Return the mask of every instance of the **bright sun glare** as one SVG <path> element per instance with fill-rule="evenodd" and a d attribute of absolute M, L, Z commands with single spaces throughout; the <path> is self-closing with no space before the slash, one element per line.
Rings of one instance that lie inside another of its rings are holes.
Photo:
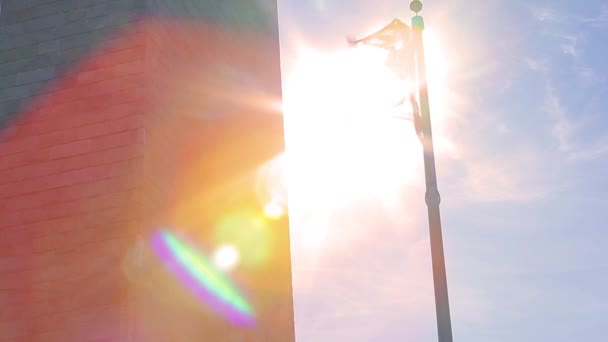
<path fill-rule="evenodd" d="M 296 199 L 314 203 L 316 207 L 348 204 L 344 201 L 370 196 L 384 198 L 412 181 L 421 165 L 421 147 L 414 132 L 411 122 L 394 119 L 393 108 L 403 96 L 407 94 L 411 86 L 397 79 L 385 65 L 386 52 L 372 47 L 346 48 L 325 52 L 302 46 L 297 53 L 295 66 L 287 72 L 284 90 L 284 108 L 286 128 L 286 143 L 289 156 L 290 192 L 295 194 Z M 446 65 L 444 55 L 439 51 L 435 35 L 426 31 L 427 66 L 432 98 L 441 98 L 444 90 Z M 445 112 L 440 103 L 433 101 L 433 124 L 439 124 Z"/>
<path fill-rule="evenodd" d="M 386 66 L 386 52 L 372 47 L 341 48 L 330 51 L 321 51 L 301 45 L 295 56 L 295 63 L 284 72 L 283 103 L 287 155 L 277 159 L 288 172 L 289 204 L 292 214 L 314 213 L 315 229 L 307 229 L 307 237 L 311 237 L 313 246 L 322 242 L 328 219 L 334 211 L 346 208 L 361 200 L 378 200 L 390 207 L 396 206 L 406 187 L 414 182 L 424 182 L 422 171 L 422 148 L 411 121 L 396 119 L 394 107 L 411 89 L 411 85 L 399 80 Z M 425 33 L 426 64 L 433 117 L 434 132 L 440 132 L 447 110 L 441 100 L 447 93 L 447 81 L 448 61 L 440 46 L 436 35 L 427 29 Z M 436 139 L 436 150 L 440 151 L 448 146 L 447 140 Z M 401 115 L 411 115 L 411 108 L 407 108 Z"/>

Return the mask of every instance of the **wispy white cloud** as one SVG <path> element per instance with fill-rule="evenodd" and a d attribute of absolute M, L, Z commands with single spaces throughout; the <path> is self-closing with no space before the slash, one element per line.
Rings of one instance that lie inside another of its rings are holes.
<path fill-rule="evenodd" d="M 573 148 L 571 141 L 571 133 L 573 129 L 573 125 L 568 118 L 566 109 L 557 94 L 552 84 L 548 80 L 545 86 L 545 99 L 543 107 L 543 110 L 551 116 L 553 120 L 553 124 L 551 129 L 551 133 L 555 139 L 557 139 L 559 146 L 559 150 L 563 152 L 571 152 Z"/>
<path fill-rule="evenodd" d="M 582 17 L 581 22 L 589 25 L 596 28 L 604 28 L 608 27 L 608 6 L 604 5 L 600 10 L 598 14 L 598 15 L 590 17 L 583 18 Z"/>
<path fill-rule="evenodd" d="M 524 61 L 526 65 L 530 70 L 544 74 L 548 72 L 549 71 L 548 64 L 547 60 L 538 58 L 526 57 Z"/>
<path fill-rule="evenodd" d="M 595 68 L 585 65 L 580 65 L 575 68 L 575 72 L 578 79 L 586 85 L 588 86 L 592 86 L 605 85 L 608 79 L 604 73 L 598 72 Z"/>
<path fill-rule="evenodd" d="M 594 143 L 588 147 L 584 149 L 573 151 L 569 154 L 569 159 L 572 161 L 580 161 L 593 160 L 608 155 L 608 136 L 603 136 Z"/>
<path fill-rule="evenodd" d="M 553 9 L 548 7 L 533 7 L 532 9 L 531 7 L 532 14 L 535 19 L 540 22 L 549 22 L 557 20 L 557 15 Z"/>
<path fill-rule="evenodd" d="M 567 159 L 573 161 L 590 160 L 598 158 L 608 154 L 608 136 L 601 137 L 592 143 L 583 145 L 577 137 L 577 133 L 582 129 L 585 123 L 583 119 L 585 113 L 568 113 L 567 104 L 557 91 L 551 79 L 552 69 L 550 59 L 541 57 L 527 57 L 522 60 L 528 69 L 539 74 L 545 82 L 544 93 L 544 100 L 541 109 L 551 117 L 552 123 L 550 129 L 550 133 L 557 142 L 559 151 L 563 153 Z M 588 85 L 605 82 L 606 78 L 602 75 L 597 73 L 594 68 L 585 64 L 580 57 L 584 51 L 580 47 L 587 37 L 576 31 L 575 33 L 554 33 L 550 35 L 564 54 L 573 58 L 573 71 L 578 80 Z M 601 14 L 593 20 L 586 20 L 597 25 L 601 22 L 608 12 L 608 7 L 604 7 Z M 577 121 L 573 120 L 574 115 L 578 116 Z"/>
<path fill-rule="evenodd" d="M 553 37 L 556 38 L 563 54 L 576 58 L 582 55 L 583 51 L 580 47 L 581 43 L 585 40 L 585 37 L 579 33 L 573 33 L 571 34 L 553 34 Z"/>
<path fill-rule="evenodd" d="M 531 14 L 536 21 L 543 23 L 556 22 L 577 21 L 583 24 L 586 24 L 592 27 L 599 28 L 604 28 L 608 27 L 608 5 L 603 5 L 597 12 L 597 14 L 593 16 L 589 16 L 576 19 L 569 18 L 572 14 L 562 14 L 555 8 L 544 6 L 531 6 L 530 9 Z"/>
<path fill-rule="evenodd" d="M 558 40 L 557 44 L 563 54 L 573 57 L 578 57 L 583 52 L 579 46 L 584 37 L 581 36 L 580 32 L 575 32 L 567 29 L 564 35 L 562 27 L 569 25 L 570 19 L 568 18 L 568 14 L 565 15 L 552 8 L 546 7 L 532 7 L 531 12 L 533 17 L 536 21 L 541 23 L 546 22 L 551 22 L 558 25 L 556 26 L 558 27 L 550 26 L 554 28 L 547 33 L 550 38 Z"/>
<path fill-rule="evenodd" d="M 565 154 L 569 160 L 590 160 L 608 154 L 608 136 L 599 140 L 595 143 L 587 146 L 580 146 L 575 140 L 576 132 L 581 129 L 582 121 L 579 119 L 575 124 L 572 120 L 572 114 L 569 113 L 563 100 L 557 92 L 550 78 L 551 69 L 549 67 L 546 59 L 526 57 L 523 61 L 529 69 L 540 74 L 545 82 L 544 92 L 545 92 L 543 104 L 541 109 L 550 116 L 552 121 L 550 133 L 557 142 L 559 151 Z M 590 82 L 597 82 L 602 80 L 591 67 L 581 66 L 575 69 L 577 76 L 583 80 Z M 575 36 L 568 36 L 562 35 L 561 38 L 575 45 L 580 38 Z M 568 54 L 575 56 L 579 53 L 574 51 Z M 581 113 L 576 113 L 580 119 Z"/>
<path fill-rule="evenodd" d="M 584 145 L 575 141 L 574 137 L 581 128 L 570 120 L 566 109 L 551 83 L 547 82 L 545 89 L 546 93 L 545 97 L 545 101 L 543 109 L 553 118 L 553 124 L 551 130 L 552 135 L 558 142 L 559 151 L 565 153 L 568 160 L 573 161 L 593 160 L 608 155 L 608 135 L 604 135 L 592 143 Z"/>
<path fill-rule="evenodd" d="M 583 67 L 585 66 L 577 68 L 577 73 L 578 77 L 584 80 L 592 82 L 602 81 L 602 76 L 598 75 L 593 68 L 589 67 Z"/>
<path fill-rule="evenodd" d="M 562 51 L 565 55 L 573 56 L 571 57 L 576 57 L 580 54 L 580 50 L 578 50 L 574 44 L 563 44 L 561 45 Z"/>

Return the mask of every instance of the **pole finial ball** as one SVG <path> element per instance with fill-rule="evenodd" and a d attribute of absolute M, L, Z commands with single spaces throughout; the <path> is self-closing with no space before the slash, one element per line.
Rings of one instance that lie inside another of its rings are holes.
<path fill-rule="evenodd" d="M 410 3 L 410 9 L 417 14 L 422 10 L 423 6 L 420 0 L 415 0 Z"/>

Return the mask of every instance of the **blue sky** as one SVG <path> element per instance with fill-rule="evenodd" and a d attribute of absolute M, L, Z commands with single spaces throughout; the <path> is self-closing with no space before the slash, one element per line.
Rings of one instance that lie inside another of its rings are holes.
<path fill-rule="evenodd" d="M 451 147 L 437 150 L 439 184 L 442 195 L 442 215 L 454 335 L 457 341 L 605 341 L 604 325 L 608 312 L 608 231 L 608 203 L 603 198 L 608 187 L 605 171 L 608 167 L 608 63 L 608 5 L 599 0 L 585 1 L 435 1 L 427 0 L 423 12 L 427 26 L 437 36 L 449 65 L 444 90 L 445 98 L 433 98 L 435 84 L 430 86 L 433 115 L 437 118 L 435 134 Z M 297 334 L 299 341 L 436 341 L 436 337 L 422 170 L 417 166 L 414 181 L 400 188 L 400 206 L 389 208 L 371 201 L 318 220 L 303 219 L 296 213 L 291 221 Z M 278 0 L 283 62 L 284 82 L 296 62 L 299 44 L 322 52 L 343 49 L 345 35 L 362 35 L 398 16 L 409 23 L 409 1 L 322 1 Z M 328 227 L 321 247 L 311 249 L 303 246 L 302 237 L 320 224 Z M 353 231 L 362 232 L 360 238 L 342 242 Z"/>

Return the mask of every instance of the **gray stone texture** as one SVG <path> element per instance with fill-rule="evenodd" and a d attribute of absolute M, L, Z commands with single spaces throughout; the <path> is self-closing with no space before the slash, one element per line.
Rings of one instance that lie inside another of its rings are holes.
<path fill-rule="evenodd" d="M 27 101 L 20 101 L 32 97 L 48 87 L 50 83 L 76 62 L 121 29 L 133 22 L 144 12 L 145 1 L 136 0 L 3 0 L 0 15 L 0 128 L 19 112 L 26 110 Z"/>
<path fill-rule="evenodd" d="M 278 36 L 278 26 L 276 22 L 277 14 L 276 0 L 231 0 L 227 1 L 207 0 L 148 0 L 148 11 L 152 13 L 159 13 L 176 16 L 184 18 L 196 18 L 212 20 L 222 24 L 228 28 L 244 28 L 250 30 Z"/>

